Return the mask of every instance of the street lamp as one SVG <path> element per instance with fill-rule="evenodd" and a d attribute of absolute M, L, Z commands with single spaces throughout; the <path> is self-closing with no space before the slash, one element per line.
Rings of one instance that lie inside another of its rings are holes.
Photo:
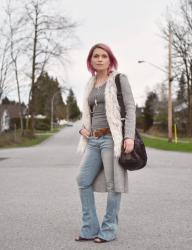
<path fill-rule="evenodd" d="M 51 101 L 51 131 L 53 131 L 53 126 L 54 120 L 53 122 L 54 114 L 54 101 L 55 97 L 60 91 L 63 92 L 70 89 L 66 88 L 67 87 L 61 87 L 63 88 L 59 88 L 61 89 L 57 91 L 53 94 Z"/>
<path fill-rule="evenodd" d="M 172 142 L 172 136 L 173 138 L 172 131 L 172 125 L 173 127 L 172 122 L 172 82 L 174 78 L 175 77 L 172 77 L 171 67 L 171 63 L 169 63 L 169 71 L 165 70 L 162 68 L 150 62 L 142 60 L 139 60 L 138 63 L 146 63 L 165 73 L 168 74 L 168 142 Z M 171 60 L 170 57 L 169 60 Z"/>
<path fill-rule="evenodd" d="M 168 72 L 162 68 L 150 62 L 143 60 L 139 60 L 138 63 L 146 63 L 154 67 L 167 74 Z"/>

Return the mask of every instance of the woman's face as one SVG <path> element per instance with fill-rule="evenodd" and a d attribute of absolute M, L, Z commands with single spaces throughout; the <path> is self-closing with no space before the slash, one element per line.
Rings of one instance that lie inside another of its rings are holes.
<path fill-rule="evenodd" d="M 110 59 L 108 53 L 104 50 L 100 48 L 95 48 L 92 55 L 91 60 L 91 64 L 93 68 L 94 68 L 96 72 L 103 71 L 108 71 L 108 70 L 110 63 Z"/>

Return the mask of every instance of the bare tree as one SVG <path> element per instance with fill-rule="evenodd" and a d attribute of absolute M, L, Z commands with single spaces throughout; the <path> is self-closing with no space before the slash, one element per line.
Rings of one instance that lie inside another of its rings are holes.
<path fill-rule="evenodd" d="M 21 32 L 22 32 L 21 28 L 22 18 L 14 18 L 16 16 L 14 16 L 15 12 L 11 5 L 11 0 L 8 0 L 7 6 L 6 7 L 5 12 L 7 16 L 8 24 L 7 36 L 9 40 L 9 52 L 11 60 L 11 65 L 12 65 L 15 76 L 16 84 L 17 88 L 17 92 L 20 110 L 20 119 L 21 131 L 21 135 L 24 135 L 23 116 L 22 106 L 21 99 L 20 83 L 19 78 L 18 59 L 22 55 L 21 46 L 22 48 L 22 43 Z M 13 18 L 14 20 L 14 22 L 13 23 Z"/>
<path fill-rule="evenodd" d="M 71 42 L 74 37 L 74 30 L 77 24 L 71 21 L 64 16 L 56 15 L 52 16 L 45 13 L 44 7 L 48 4 L 48 0 L 32 0 L 25 5 L 25 10 L 24 21 L 26 25 L 26 30 L 30 31 L 26 35 L 27 41 L 25 49 L 26 54 L 31 62 L 31 71 L 30 75 L 31 79 L 30 100 L 30 111 L 32 124 L 31 128 L 34 132 L 34 121 L 35 105 L 34 101 L 35 87 L 36 89 L 35 83 L 38 76 L 42 74 L 45 70 L 46 66 L 50 65 L 53 59 L 57 59 L 60 63 L 64 63 L 67 59 L 68 52 L 71 47 Z"/>
<path fill-rule="evenodd" d="M 56 67 L 60 64 L 65 67 L 67 61 L 69 63 L 68 57 L 69 51 L 77 40 L 76 36 L 73 34 L 77 24 L 65 16 L 57 15 L 55 12 L 52 16 L 47 14 L 45 8 L 49 5 L 49 0 L 31 0 L 24 2 L 17 3 L 14 10 L 13 8 L 11 0 L 7 0 L 7 6 L 5 11 L 6 15 L 6 21 L 0 30 L 0 53 L 0 98 L 7 87 L 13 73 L 16 83 L 19 103 L 21 103 L 21 84 L 21 77 L 23 73 L 30 78 L 29 103 L 30 103 L 29 110 L 32 122 L 31 125 L 32 132 L 34 132 L 34 124 L 35 104 L 34 99 L 37 78 L 47 70 L 47 67 Z M 21 114 L 21 126 L 23 131 L 22 111 Z M 9 73 L 7 71 L 11 69 Z M 7 78 L 9 75 L 9 81 Z"/>
<path fill-rule="evenodd" d="M 168 27 L 170 24 L 173 37 L 172 43 L 173 49 L 173 55 L 174 61 L 173 66 L 177 76 L 178 76 L 178 82 L 183 73 L 186 80 L 187 86 L 187 95 L 188 117 L 188 121 L 187 128 L 189 136 L 192 136 L 192 0 L 181 0 L 179 6 L 179 12 L 175 15 L 170 15 L 175 13 L 173 13 L 173 9 L 169 10 L 169 15 L 167 19 L 167 23 L 166 27 L 164 27 L 162 31 L 166 40 L 168 40 L 169 33 L 168 31 Z"/>
<path fill-rule="evenodd" d="M 8 75 L 8 71 L 10 67 L 10 59 L 8 53 L 9 55 L 9 40 L 8 38 L 4 36 L 4 32 L 2 27 L 1 26 L 0 33 L 0 101 L 1 103 L 1 99 L 4 93 L 8 87 L 7 79 Z"/>

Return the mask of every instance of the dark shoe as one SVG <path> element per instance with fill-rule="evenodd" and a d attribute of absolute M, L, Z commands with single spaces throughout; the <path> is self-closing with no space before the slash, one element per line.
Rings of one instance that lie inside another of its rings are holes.
<path fill-rule="evenodd" d="M 105 240 L 99 237 L 96 237 L 94 240 L 95 243 L 106 243 L 108 241 L 106 240 Z"/>
<path fill-rule="evenodd" d="M 91 238 L 89 239 L 79 236 L 78 235 L 75 239 L 75 241 L 90 241 L 95 239 L 96 238 Z"/>

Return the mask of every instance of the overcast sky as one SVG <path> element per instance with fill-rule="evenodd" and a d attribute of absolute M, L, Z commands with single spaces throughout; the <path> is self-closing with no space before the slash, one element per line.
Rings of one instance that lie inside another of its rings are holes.
<path fill-rule="evenodd" d="M 145 99 L 147 89 L 153 89 L 155 84 L 165 80 L 167 76 L 159 70 L 147 64 L 138 64 L 137 60 L 145 60 L 164 68 L 167 64 L 167 53 L 166 42 L 161 38 L 160 25 L 165 19 L 167 8 L 170 4 L 170 0 L 147 0 L 143 1 L 137 0 L 132 1 L 124 0 L 99 0 L 95 1 L 89 0 L 83 0 L 79 1 L 71 0 L 64 0 L 59 8 L 74 19 L 82 21 L 77 33 L 81 41 L 81 46 L 76 50 L 71 53 L 72 57 L 72 64 L 68 71 L 68 82 L 73 88 L 77 97 L 78 102 L 81 107 L 82 103 L 82 96 L 84 87 L 90 75 L 86 67 L 86 58 L 90 47 L 96 43 L 101 42 L 108 44 L 112 49 L 118 60 L 119 64 L 119 71 L 127 74 L 132 88 L 136 103 L 142 105 Z"/>
<path fill-rule="evenodd" d="M 96 0 L 50 0 L 50 8 L 54 9 L 76 21 L 80 24 L 76 32 L 80 40 L 80 44 L 71 53 L 71 64 L 67 72 L 58 72 L 58 74 L 63 74 L 66 81 L 67 86 L 72 87 L 75 93 L 80 109 L 82 106 L 82 98 L 84 87 L 91 74 L 86 69 L 86 59 L 89 49 L 96 43 L 100 42 L 108 44 L 110 46 L 118 60 L 119 66 L 119 71 L 126 74 L 131 84 L 136 103 L 140 105 L 144 103 L 146 95 L 146 89 L 153 89 L 155 84 L 167 79 L 164 73 L 148 64 L 138 64 L 137 60 L 144 60 L 152 63 L 164 68 L 167 64 L 167 52 L 166 43 L 160 36 L 161 34 L 159 24 L 165 20 L 166 10 L 170 4 L 170 0 L 147 0 L 143 1 L 139 0 Z"/>

